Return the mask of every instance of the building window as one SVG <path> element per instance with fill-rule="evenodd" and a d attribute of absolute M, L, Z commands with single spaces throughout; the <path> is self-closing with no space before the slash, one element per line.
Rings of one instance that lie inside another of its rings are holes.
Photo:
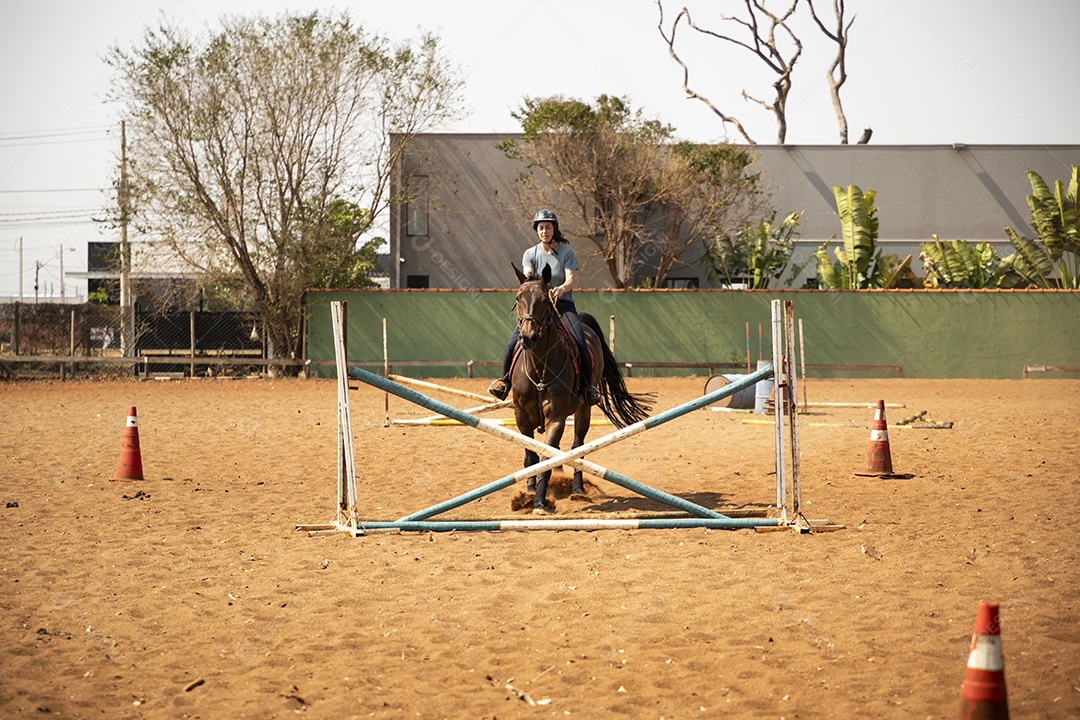
<path fill-rule="evenodd" d="M 665 288 L 699 288 L 699 281 L 697 277 L 683 278 L 675 278 L 669 277 L 665 279 Z"/>
<path fill-rule="evenodd" d="M 406 205 L 406 236 L 425 236 L 429 235 L 428 216 L 428 176 L 413 176 L 409 182 L 409 193 Z"/>
<path fill-rule="evenodd" d="M 424 289 L 429 288 L 429 275 L 406 275 L 406 288 L 413 289 Z"/>

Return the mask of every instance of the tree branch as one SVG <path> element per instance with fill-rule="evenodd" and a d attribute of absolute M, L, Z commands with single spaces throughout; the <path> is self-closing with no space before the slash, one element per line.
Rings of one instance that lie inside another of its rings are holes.
<path fill-rule="evenodd" d="M 658 29 L 668 46 L 670 56 L 679 64 L 683 71 L 682 87 L 688 98 L 699 100 L 704 104 L 725 124 L 733 124 L 741 136 L 751 145 L 756 144 L 737 118 L 725 114 L 721 111 L 707 98 L 689 87 L 689 68 L 676 52 L 674 47 L 676 31 L 680 20 L 685 13 L 689 23 L 690 19 L 689 12 L 684 7 L 673 23 L 670 38 L 665 32 L 663 24 L 664 14 L 661 0 L 656 0 L 660 15 Z"/>
<path fill-rule="evenodd" d="M 792 72 L 802 52 L 802 43 L 787 24 L 797 7 L 799 0 L 794 0 L 780 16 L 768 10 L 762 0 L 744 0 L 748 18 L 721 16 L 721 22 L 732 22 L 746 30 L 751 38 L 749 42 L 695 24 L 687 8 L 683 7 L 673 24 L 670 37 L 664 32 L 662 0 L 656 0 L 660 13 L 660 33 L 667 43 L 672 57 L 683 67 L 684 73 L 683 87 L 689 96 L 701 100 L 726 122 L 730 121 L 706 99 L 688 88 L 688 68 L 676 53 L 674 48 L 676 31 L 679 23 L 684 16 L 689 27 L 701 34 L 739 47 L 751 53 L 779 77 L 773 84 L 776 96 L 773 102 L 768 103 L 752 98 L 743 90 L 744 98 L 754 100 L 773 113 L 776 119 L 778 130 L 777 143 L 783 144 L 787 135 L 786 103 L 791 87 Z M 777 33 L 778 29 L 784 32 L 794 48 L 788 57 L 781 51 Z M 759 17 L 767 18 L 769 30 L 763 35 Z M 737 125 L 748 142 L 752 142 L 741 126 Z"/>
<path fill-rule="evenodd" d="M 818 16 L 812 0 L 807 0 L 813 19 L 823 34 L 837 45 L 837 53 L 826 74 L 829 82 L 832 101 L 838 124 L 841 144 L 848 144 L 848 125 L 840 96 L 840 90 L 847 78 L 846 69 L 846 50 L 850 29 L 855 19 L 854 15 L 845 27 L 844 20 L 845 9 L 844 0 L 833 0 L 833 9 L 836 20 L 836 28 L 835 32 L 829 30 Z"/>

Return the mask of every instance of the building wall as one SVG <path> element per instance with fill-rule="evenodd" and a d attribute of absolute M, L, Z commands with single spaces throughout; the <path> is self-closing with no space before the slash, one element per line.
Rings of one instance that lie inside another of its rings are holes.
<path fill-rule="evenodd" d="M 940 240 L 992 241 L 1003 256 L 1012 252 L 1003 228 L 1008 225 L 1022 235 L 1033 237 L 1026 200 L 1031 191 L 1026 172 L 1037 171 L 1049 185 L 1069 178 L 1072 165 L 1080 165 L 1080 145 L 1041 146 L 969 145 L 899 146 L 833 145 L 825 146 L 759 146 L 754 149 L 767 184 L 774 189 L 774 206 L 780 215 L 803 209 L 800 246 L 792 263 L 803 263 L 818 246 L 837 237 L 840 229 L 831 187 L 853 185 L 877 191 L 879 242 L 884 253 L 913 256 L 913 267 L 919 275 L 919 243 Z M 515 136 L 491 134 L 434 134 L 417 136 L 404 157 L 399 179 L 411 173 L 427 176 L 428 235 L 406 235 L 406 205 L 395 208 L 391 223 L 391 287 L 406 287 L 408 275 L 427 277 L 429 288 L 505 288 L 517 285 L 509 263 L 519 263 L 523 250 L 536 241 L 529 221 L 536 208 L 523 199 L 517 177 L 525 168 L 499 151 L 497 143 Z M 612 288 L 610 274 L 588 240 L 570 238 L 583 266 L 580 287 Z M 701 252 L 689 252 L 684 258 L 687 266 L 672 273 L 674 277 L 695 279 L 702 288 L 709 284 L 698 262 Z M 800 278 L 816 273 L 811 262 Z"/>

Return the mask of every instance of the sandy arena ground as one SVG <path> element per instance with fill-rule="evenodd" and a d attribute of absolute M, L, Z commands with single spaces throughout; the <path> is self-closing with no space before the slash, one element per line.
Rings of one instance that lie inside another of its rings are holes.
<path fill-rule="evenodd" d="M 802 417 L 802 494 L 806 516 L 846 526 L 831 533 L 671 530 L 336 535 L 311 537 L 294 527 L 333 518 L 336 482 L 336 385 L 331 381 L 30 382 L 0 385 L 0 617 L 0 716 L 7 718 L 401 718 L 955 718 L 978 601 L 999 601 L 1010 710 L 1015 718 L 1080 718 L 1080 561 L 1072 515 L 1080 496 L 1078 479 L 1080 380 L 936 381 L 892 380 L 810 380 L 810 402 L 887 402 L 893 465 L 907 480 L 855 477 L 866 463 L 872 409 L 819 407 Z M 384 427 L 384 395 L 367 387 L 350 393 L 363 514 L 370 519 L 393 519 L 504 476 L 521 466 L 520 449 L 465 427 Z M 710 507 L 760 506 L 774 500 L 772 429 L 743 414 L 698 411 L 590 456 L 590 460 Z M 663 509 L 614 485 L 594 479 L 591 504 L 557 501 L 557 517 Z M 113 483 L 128 407 L 137 406 L 145 482 Z M 630 379 L 632 390 L 658 392 L 657 410 L 700 396 L 705 378 Z M 453 512 L 460 517 L 510 517 L 516 485 Z M 897 423 L 920 411 L 953 429 L 910 429 Z M 427 412 L 391 398 L 392 417 L 419 417 Z M 486 381 L 456 380 L 453 385 L 482 393 Z M 473 401 L 440 395 L 461 408 Z"/>

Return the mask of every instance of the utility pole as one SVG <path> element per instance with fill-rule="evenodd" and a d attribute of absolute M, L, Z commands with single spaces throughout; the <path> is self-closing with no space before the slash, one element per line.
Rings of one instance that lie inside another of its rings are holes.
<path fill-rule="evenodd" d="M 39 281 L 40 269 L 41 265 L 40 261 L 35 261 L 35 268 L 34 291 L 34 302 L 35 306 L 38 302 L 39 288 Z"/>
<path fill-rule="evenodd" d="M 126 122 L 121 120 L 121 131 L 120 180 L 118 190 L 118 200 L 120 219 L 120 294 L 121 316 L 121 354 L 127 358 L 133 350 L 134 333 L 133 310 L 131 303 L 130 272 L 131 256 L 127 237 L 129 206 L 126 154 Z"/>
<path fill-rule="evenodd" d="M 60 303 L 65 304 L 65 291 L 64 268 L 64 248 L 61 244 L 59 251 L 60 275 Z"/>
<path fill-rule="evenodd" d="M 23 239 L 20 235 L 19 242 L 19 275 L 18 279 L 19 295 L 19 303 L 22 303 L 24 295 L 23 290 L 23 284 L 24 280 L 23 276 L 24 272 L 23 263 Z"/>

